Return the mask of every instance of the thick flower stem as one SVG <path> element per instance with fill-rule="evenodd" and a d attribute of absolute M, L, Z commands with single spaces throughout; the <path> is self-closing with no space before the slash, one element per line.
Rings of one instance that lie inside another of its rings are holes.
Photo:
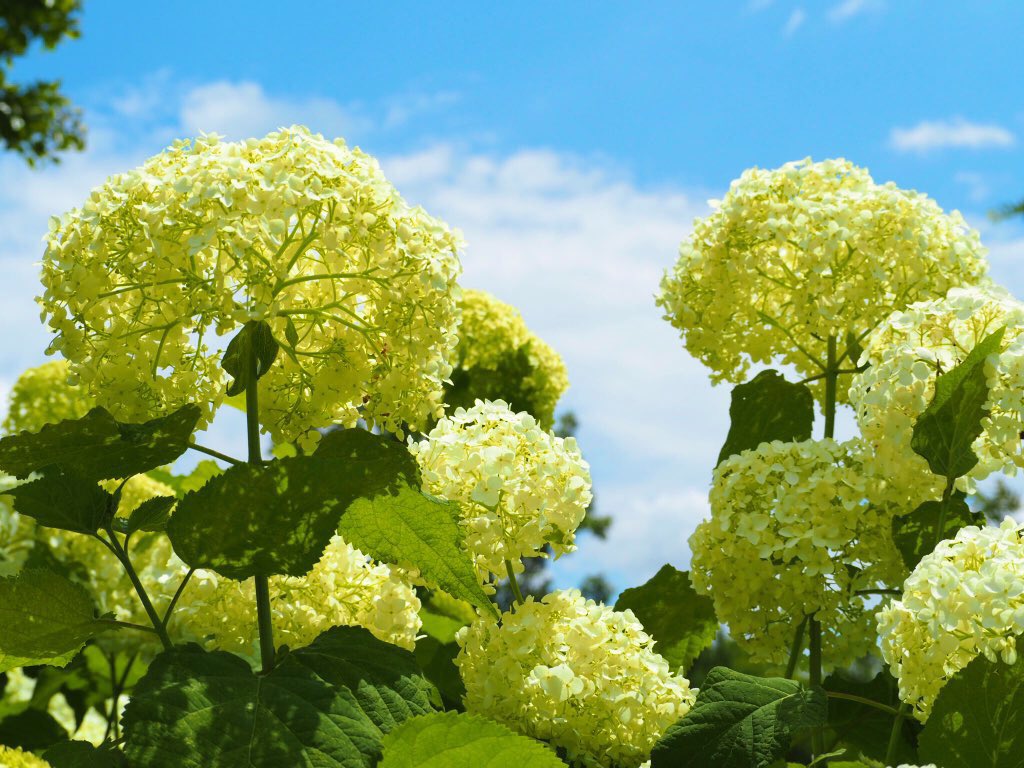
<path fill-rule="evenodd" d="M 835 336 L 829 336 L 827 344 L 827 355 L 826 370 L 824 371 L 825 389 L 824 415 L 825 419 L 824 429 L 826 438 L 834 438 L 837 392 L 837 381 L 839 373 L 836 357 L 837 353 L 837 344 Z"/>
<path fill-rule="evenodd" d="M 507 558 L 505 561 L 506 570 L 509 578 L 510 587 L 513 593 L 516 603 L 521 605 L 525 600 L 518 584 L 516 576 L 511 563 Z"/>
<path fill-rule="evenodd" d="M 108 541 L 100 538 L 108 547 L 122 564 L 138 596 L 149 619 L 165 650 L 171 650 L 173 646 L 162 620 L 156 611 L 132 564 L 126 549 L 122 546 L 112 528 L 107 527 Z"/>
<path fill-rule="evenodd" d="M 275 662 L 275 652 L 268 576 L 257 573 L 254 577 L 262 671 L 265 675 L 273 669 Z M 247 428 L 248 460 L 250 464 L 262 464 L 262 459 L 259 434 L 257 375 L 257 361 L 254 353 L 251 360 L 252 375 L 246 388 L 246 420 Z"/>
<path fill-rule="evenodd" d="M 812 617 L 809 621 L 809 649 L 810 653 L 809 666 L 809 682 L 812 687 L 820 687 L 822 683 L 821 629 L 820 621 Z M 822 727 L 817 727 L 812 730 L 812 748 L 813 754 L 816 758 L 824 753 L 824 736 Z"/>
<path fill-rule="evenodd" d="M 787 665 L 785 676 L 788 679 L 792 679 L 795 673 L 796 667 L 803 650 L 803 639 L 809 617 L 805 616 L 798 625 L 795 632 Z"/>
<path fill-rule="evenodd" d="M 889 765 L 895 764 L 903 723 L 909 711 L 909 706 L 906 704 L 902 704 L 894 719 L 886 754 L 886 764 Z"/>
<path fill-rule="evenodd" d="M 936 524 L 934 548 L 944 539 L 944 533 L 946 517 L 950 501 L 955 488 L 955 478 L 947 478 L 941 501 L 938 520 Z"/>

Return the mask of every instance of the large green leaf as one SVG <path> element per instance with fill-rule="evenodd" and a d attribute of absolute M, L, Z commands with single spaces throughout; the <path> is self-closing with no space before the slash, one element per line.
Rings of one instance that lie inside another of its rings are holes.
<path fill-rule="evenodd" d="M 656 640 L 655 650 L 675 668 L 687 669 L 702 651 L 712 644 L 719 627 L 711 598 L 695 593 L 688 574 L 666 563 L 656 575 L 642 586 L 623 590 L 616 603 L 616 610 L 632 610 L 649 634 Z"/>
<path fill-rule="evenodd" d="M 240 580 L 257 574 L 303 576 L 320 558 L 346 508 L 356 499 L 376 496 L 404 483 L 403 467 L 410 461 L 405 446 L 360 429 L 337 431 L 325 437 L 316 455 L 291 457 L 257 465 L 237 465 L 210 479 L 197 490 L 184 495 L 166 528 L 175 551 L 189 566 L 212 569 L 223 575 Z"/>
<path fill-rule="evenodd" d="M 278 766 L 290 768 L 370 768 L 380 757 L 382 737 L 408 718 L 432 711 L 430 700 L 431 686 L 418 672 L 413 654 L 374 638 L 366 629 L 339 626 L 327 631 L 308 647 L 286 654 L 268 675 L 255 675 L 243 659 L 224 652 L 206 652 L 193 645 L 160 654 L 136 688 L 123 718 L 129 762 L 148 768 L 213 768 L 221 766 Z"/>
<path fill-rule="evenodd" d="M 1024 768 L 1024 655 L 1013 665 L 991 661 L 980 655 L 956 674 L 942 687 L 920 738 L 919 749 L 922 761 L 950 767 L 969 766 L 973 768 Z"/>
<path fill-rule="evenodd" d="M 31 751 L 41 750 L 61 742 L 66 742 L 69 737 L 67 730 L 50 713 L 43 710 L 30 708 L 0 720 L 0 745 Z"/>
<path fill-rule="evenodd" d="M 830 696 L 828 704 L 828 727 L 832 738 L 827 741 L 835 744 L 835 748 L 847 748 L 848 755 L 883 760 L 887 754 L 894 718 L 891 714 L 858 701 Z M 897 681 L 886 668 L 875 677 L 867 682 L 849 678 L 843 672 L 835 672 L 824 681 L 823 686 L 828 692 L 860 697 L 896 708 L 900 706 Z M 895 764 L 912 764 L 917 763 L 913 732 L 920 727 L 912 717 L 904 720 L 902 733 L 897 745 Z M 830 761 L 828 766 L 838 766 L 843 764 Z"/>
<path fill-rule="evenodd" d="M 227 390 L 229 396 L 237 395 L 246 390 L 250 382 L 257 380 L 267 372 L 277 356 L 279 347 L 268 324 L 264 321 L 249 320 L 230 341 L 221 360 L 221 366 L 233 379 Z"/>
<path fill-rule="evenodd" d="M 67 664 L 89 639 L 110 628 L 110 624 L 97 620 L 92 599 L 83 588 L 52 572 L 30 569 L 8 578 L 0 579 L 0 673 L 15 667 L 42 664 L 61 666 Z"/>
<path fill-rule="evenodd" d="M 139 424 L 120 423 L 104 408 L 94 408 L 81 418 L 44 426 L 38 433 L 24 432 L 0 439 L 0 469 L 19 478 L 25 478 L 31 473 L 55 464 L 71 468 L 86 479 L 97 480 L 129 477 L 175 461 L 187 448 L 189 439 L 200 417 L 200 410 L 195 405 L 186 405 L 174 413 Z"/>
<path fill-rule="evenodd" d="M 452 712 L 425 715 L 410 719 L 390 733 L 384 740 L 384 756 L 378 768 L 516 768 L 565 768 L 565 764 L 548 748 L 534 740 L 516 733 L 501 724 L 476 715 Z"/>
<path fill-rule="evenodd" d="M 968 473 L 979 461 L 971 446 L 982 431 L 982 421 L 989 413 L 985 406 L 989 393 L 984 367 L 987 357 L 998 352 L 1006 328 L 1001 328 L 988 336 L 976 345 L 962 362 L 936 379 L 934 396 L 930 404 L 918 418 L 913 428 L 911 447 L 928 461 L 929 467 L 935 474 L 953 479 Z"/>
<path fill-rule="evenodd" d="M 685 717 L 670 727 L 652 751 L 652 768 L 676 768 L 684 765 L 690 768 L 766 768 L 786 755 L 795 734 L 807 728 L 823 725 L 826 719 L 827 703 L 824 690 L 807 688 L 798 682 L 782 678 L 761 678 L 740 673 L 724 667 L 716 667 L 710 671 L 699 692 L 695 705 Z"/>
<path fill-rule="evenodd" d="M 432 497 L 409 485 L 399 485 L 394 492 L 356 500 L 342 517 L 338 530 L 345 540 L 372 557 L 383 562 L 413 565 L 425 580 L 453 596 L 466 601 L 484 611 L 496 615 L 496 609 L 483 591 L 471 560 L 464 547 L 462 532 L 458 522 L 459 510 L 456 504 Z"/>
<path fill-rule="evenodd" d="M 108 525 L 113 518 L 114 510 L 113 496 L 91 480 L 64 466 L 50 466 L 41 471 L 41 477 L 7 491 L 15 500 L 14 506 L 18 513 L 35 519 L 39 525 L 86 534 L 91 534 Z"/>
<path fill-rule="evenodd" d="M 726 440 L 719 455 L 717 463 L 744 450 L 756 448 L 762 443 L 775 440 L 790 441 L 802 441 L 810 438 L 814 419 L 813 396 L 805 384 L 788 382 L 779 372 L 769 369 L 759 373 L 750 381 L 733 388 L 730 409 L 731 424 Z"/>
<path fill-rule="evenodd" d="M 962 493 L 956 492 L 944 502 L 940 500 L 925 501 L 910 514 L 894 517 L 892 521 L 893 539 L 908 570 L 913 570 L 924 556 L 933 551 L 937 543 L 936 536 L 940 518 L 943 519 L 942 531 L 938 536 L 938 541 L 953 538 L 962 527 L 973 525 L 985 525 L 985 518 L 981 513 L 973 512 L 968 506 Z M 947 507 L 943 514 L 943 506 Z"/>
<path fill-rule="evenodd" d="M 49 748 L 43 753 L 43 759 L 53 768 L 120 768 L 127 765 L 122 752 L 110 746 L 97 747 L 88 742 L 80 741 L 65 741 Z"/>

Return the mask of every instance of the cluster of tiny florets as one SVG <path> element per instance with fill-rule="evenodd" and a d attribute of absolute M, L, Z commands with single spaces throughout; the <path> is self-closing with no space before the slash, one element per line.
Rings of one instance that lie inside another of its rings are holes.
<path fill-rule="evenodd" d="M 807 159 L 770 170 L 754 168 L 744 172 L 708 217 L 696 220 L 692 234 L 681 244 L 679 262 L 664 277 L 658 299 L 667 319 L 681 332 L 687 350 L 711 369 L 713 380 L 739 382 L 745 378 L 751 362 L 766 363 L 774 359 L 793 365 L 803 376 L 818 376 L 826 365 L 829 336 L 838 339 L 841 354 L 847 334 L 865 335 L 891 312 L 915 301 L 942 296 L 952 286 L 977 283 L 986 272 L 985 252 L 975 231 L 969 229 L 958 211 L 947 215 L 928 196 L 898 188 L 892 183 L 876 184 L 866 170 L 841 159 L 815 163 Z M 841 378 L 838 396 L 843 401 L 846 377 Z M 852 368 L 854 361 L 844 360 L 844 368 Z"/>
<path fill-rule="evenodd" d="M 874 620 L 869 597 L 856 593 L 897 581 L 906 573 L 891 538 L 891 519 L 900 508 L 892 502 L 885 484 L 870 479 L 863 470 L 861 442 L 837 443 L 831 439 L 788 443 L 774 441 L 725 459 L 715 470 L 710 499 L 711 517 L 700 524 L 690 539 L 692 554 L 691 576 L 696 589 L 713 597 L 717 615 L 752 658 L 779 665 L 787 660 L 795 629 L 806 616 L 815 616 L 822 626 L 825 666 L 842 666 L 874 650 Z"/>
<path fill-rule="evenodd" d="M 284 351 L 260 382 L 261 421 L 277 440 L 290 440 L 315 427 L 336 423 L 352 426 L 360 417 L 392 430 L 421 427 L 442 412 L 442 387 L 450 375 L 456 332 L 460 240 L 442 222 L 405 203 L 370 156 L 297 126 L 241 142 L 225 142 L 213 134 L 177 143 L 129 173 L 113 176 L 93 191 L 83 206 L 53 221 L 43 264 L 43 313 L 56 335 L 49 348 L 71 361 L 71 373 L 87 393 L 121 419 L 141 420 L 195 401 L 208 419 L 224 398 L 226 378 L 219 361 L 225 341 L 248 320 L 266 320 Z"/>
<path fill-rule="evenodd" d="M 0 745 L 0 768 L 51 768 L 51 764 L 29 752 L 16 748 Z"/>
<path fill-rule="evenodd" d="M 43 425 L 57 423 L 63 420 L 80 418 L 85 415 L 94 404 L 91 399 L 68 381 L 69 374 L 66 360 L 56 360 L 28 369 L 19 376 L 9 394 L 9 407 L 2 426 L 5 435 L 23 431 L 37 432 Z"/>
<path fill-rule="evenodd" d="M 502 616 L 500 625 L 485 617 L 457 633 L 460 651 L 456 661 L 466 688 L 465 703 L 467 711 L 485 715 L 521 732 L 566 750 L 569 761 L 576 766 L 638 768 L 665 730 L 689 711 L 696 698 L 682 674 L 673 674 L 667 661 L 651 649 L 654 642 L 630 611 L 619 612 L 583 597 L 578 590 L 556 591 L 537 602 L 530 598 Z"/>
<path fill-rule="evenodd" d="M 933 398 L 938 373 L 952 370 L 985 337 L 1005 326 L 1001 351 L 987 360 L 985 370 L 989 393 L 985 406 L 990 412 L 982 421 L 983 432 L 971 445 L 980 462 L 959 482 L 965 490 L 972 490 L 975 483 L 993 473 L 1015 474 L 1019 467 L 1024 467 L 1024 454 L 1020 437 L 1024 424 L 1024 305 L 999 288 L 973 288 L 952 289 L 944 299 L 915 304 L 891 315 L 870 338 L 861 359 L 869 366 L 853 380 L 850 392 L 862 434 L 873 446 L 875 470 L 903 483 L 929 471 L 927 462 L 910 448 L 914 423 Z"/>
<path fill-rule="evenodd" d="M 465 290 L 459 303 L 460 315 L 459 336 L 453 380 L 457 387 L 447 389 L 446 396 L 450 406 L 470 406 L 475 399 L 506 400 L 515 410 L 525 410 L 534 415 L 544 428 L 550 428 L 554 422 L 554 409 L 569 385 L 565 364 L 558 353 L 528 329 L 518 310 L 483 291 Z M 460 392 L 459 383 L 466 391 Z"/>
<path fill-rule="evenodd" d="M 1017 660 L 1017 637 L 1024 633 L 1024 525 L 1007 517 L 999 527 L 964 527 L 951 539 L 940 542 L 934 551 L 925 556 L 904 583 L 902 597 L 880 610 L 877 615 L 882 655 L 899 683 L 900 699 L 913 706 L 918 719 L 926 720 L 937 695 L 946 681 L 981 653 L 994 662 L 1000 659 L 1011 665 Z"/>
<path fill-rule="evenodd" d="M 467 550 L 471 553 L 482 580 L 490 573 L 504 577 L 508 561 L 516 572 L 524 570 L 520 558 L 542 556 L 544 546 L 549 543 L 556 556 L 575 550 L 574 536 L 592 499 L 589 467 L 573 438 L 559 438 L 541 428 L 536 419 L 526 412 L 515 413 L 502 401 L 478 401 L 470 410 L 460 408 L 440 421 L 423 441 L 409 443 L 419 465 L 425 490 L 442 498 L 460 503 Z"/>

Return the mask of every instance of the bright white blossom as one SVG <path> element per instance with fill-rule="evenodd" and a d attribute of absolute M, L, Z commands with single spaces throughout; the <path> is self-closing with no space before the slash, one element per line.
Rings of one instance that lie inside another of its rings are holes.
<path fill-rule="evenodd" d="M 874 447 L 876 470 L 900 482 L 910 481 L 916 476 L 929 473 L 927 462 L 911 449 L 912 426 L 933 398 L 937 373 L 952 370 L 984 337 L 1006 326 L 1001 351 L 986 362 L 989 415 L 982 421 L 983 431 L 971 446 L 981 461 L 958 483 L 965 490 L 973 490 L 974 483 L 996 472 L 1015 474 L 1018 467 L 1024 467 L 1024 453 L 1020 436 L 1024 428 L 1024 305 L 997 287 L 954 289 L 943 299 L 915 304 L 900 312 L 893 313 L 869 339 L 861 360 L 870 366 L 853 380 L 850 393 L 862 434 Z"/>
<path fill-rule="evenodd" d="M 809 158 L 771 170 L 755 168 L 744 172 L 708 217 L 696 220 L 692 234 L 681 244 L 679 262 L 664 277 L 658 299 L 667 319 L 681 332 L 687 350 L 711 369 L 713 381 L 744 381 L 750 365 L 778 359 L 807 376 L 819 375 L 826 364 L 829 337 L 838 339 L 838 358 L 843 356 L 847 334 L 865 335 L 892 311 L 919 300 L 943 296 L 951 286 L 978 283 L 988 269 L 977 232 L 969 229 L 958 211 L 947 215 L 928 196 L 873 181 L 867 170 L 841 159 L 813 163 Z M 841 377 L 838 395 L 843 402 L 848 377 Z M 852 368 L 854 360 L 841 360 L 843 368 Z"/>
<path fill-rule="evenodd" d="M 452 370 L 450 361 L 455 345 L 459 237 L 442 222 L 405 203 L 370 155 L 297 126 L 240 142 L 225 142 L 215 135 L 177 142 L 133 171 L 113 176 L 94 190 L 82 207 L 53 220 L 43 264 L 43 313 L 56 335 L 48 349 L 67 358 L 77 382 L 117 417 L 137 421 L 196 401 L 207 421 L 224 397 L 226 377 L 219 364 L 223 345 L 247 320 L 266 320 L 284 350 L 260 382 L 261 422 L 279 442 L 294 439 L 313 427 L 336 423 L 352 426 L 361 417 L 390 430 L 421 427 L 442 411 L 442 387 Z"/>
<path fill-rule="evenodd" d="M 504 576 L 508 560 L 516 572 L 523 572 L 521 558 L 542 556 L 544 544 L 550 544 L 556 556 L 575 550 L 574 535 L 592 499 L 590 471 L 574 439 L 557 437 L 541 428 L 536 419 L 526 412 L 514 413 L 504 401 L 478 401 L 470 410 L 460 408 L 438 422 L 425 439 L 409 446 L 421 469 L 424 490 L 460 504 L 467 547 L 483 580 L 488 573 Z"/>
<path fill-rule="evenodd" d="M 531 412 L 546 430 L 554 424 L 554 407 L 569 385 L 565 364 L 558 353 L 528 329 L 518 310 L 483 291 L 465 290 L 459 303 L 460 314 L 459 339 L 453 382 L 446 395 L 449 406 L 471 406 L 475 399 L 503 399 L 516 409 Z"/>
<path fill-rule="evenodd" d="M 999 527 L 963 527 L 953 539 L 940 542 L 934 551 L 925 556 L 904 583 L 902 598 L 889 604 L 876 614 L 882 654 L 899 683 L 900 699 L 914 706 L 915 715 L 924 722 L 944 682 L 980 654 L 1012 665 L 1017 660 L 1017 637 L 1024 632 L 1024 525 L 1007 517 Z"/>
<path fill-rule="evenodd" d="M 571 764 L 579 766 L 638 768 L 665 730 L 689 711 L 697 696 L 681 673 L 673 675 L 668 662 L 652 649 L 654 642 L 630 610 L 619 612 L 583 597 L 578 590 L 552 592 L 537 603 L 532 597 L 502 616 L 500 625 L 485 617 L 458 632 L 456 639 L 461 648 L 456 661 L 466 688 L 466 710 L 487 716 L 525 734 L 546 741 L 566 750 Z"/>
<path fill-rule="evenodd" d="M 831 439 L 797 442 L 769 442 L 726 459 L 715 469 L 710 497 L 711 517 L 700 524 L 690 539 L 692 554 L 691 576 L 695 588 L 713 598 L 717 615 L 752 658 L 778 665 L 786 662 L 797 626 L 807 616 L 815 616 L 822 626 L 824 663 L 827 667 L 842 666 L 874 650 L 873 598 L 856 592 L 898 582 L 906 572 L 891 537 L 891 516 L 900 509 L 900 491 L 864 474 L 861 442 L 837 443 Z"/>

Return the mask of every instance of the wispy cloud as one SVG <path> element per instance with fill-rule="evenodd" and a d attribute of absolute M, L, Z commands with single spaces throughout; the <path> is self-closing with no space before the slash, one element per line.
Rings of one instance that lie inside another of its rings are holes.
<path fill-rule="evenodd" d="M 948 120 L 923 121 L 909 128 L 895 128 L 890 132 L 889 145 L 897 151 L 923 153 L 938 149 L 949 148 L 966 148 L 970 149 L 1001 148 L 1013 146 L 1016 140 L 1014 134 L 1006 128 L 997 124 L 974 123 L 959 116 Z"/>
<path fill-rule="evenodd" d="M 783 34 L 786 38 L 793 36 L 806 20 L 806 13 L 801 7 L 793 10 L 783 28 Z"/>
<path fill-rule="evenodd" d="M 968 196 L 972 202 L 977 203 L 984 202 L 989 196 L 991 190 L 983 175 L 979 173 L 963 171 L 955 174 L 954 180 L 966 188 Z"/>
<path fill-rule="evenodd" d="M 844 0 L 831 7 L 827 14 L 829 21 L 836 24 L 841 24 L 861 14 L 872 11 L 878 11 L 883 9 L 884 3 L 879 0 Z"/>

